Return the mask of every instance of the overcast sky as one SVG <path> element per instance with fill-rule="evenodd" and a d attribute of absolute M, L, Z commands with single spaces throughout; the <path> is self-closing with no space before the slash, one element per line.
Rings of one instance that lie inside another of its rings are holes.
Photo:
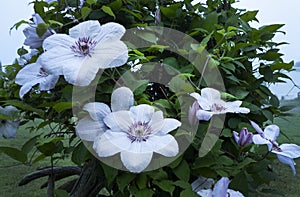
<path fill-rule="evenodd" d="M 248 10 L 259 10 L 258 17 L 259 23 L 253 23 L 254 26 L 260 26 L 268 24 L 276 24 L 274 23 L 287 24 L 281 29 L 287 33 L 285 35 L 281 34 L 275 37 L 275 41 L 285 41 L 291 44 L 281 47 L 281 53 L 285 54 L 283 59 L 287 61 L 295 60 L 295 62 L 300 61 L 299 46 L 300 46 L 299 27 L 300 13 L 299 9 L 300 5 L 300 1 L 294 0 L 240 0 L 240 2 L 233 5 L 235 7 L 244 8 Z M 9 30 L 13 25 L 15 23 L 21 20 L 29 20 L 33 11 L 32 6 L 28 5 L 29 0 L 10 0 L 5 2 L 0 8 L 0 41 L 2 45 L 0 48 L 0 59 L 3 64 L 9 64 L 17 57 L 16 52 L 17 48 L 21 47 L 25 38 L 21 30 L 26 26 L 22 25 L 18 31 L 12 30 L 10 35 Z M 286 95 L 293 86 L 291 82 L 284 85 L 281 84 L 271 88 L 279 97 Z M 293 72 L 288 74 L 294 79 L 296 83 L 300 85 L 300 72 Z M 299 89 L 294 88 L 289 97 L 295 97 Z"/>

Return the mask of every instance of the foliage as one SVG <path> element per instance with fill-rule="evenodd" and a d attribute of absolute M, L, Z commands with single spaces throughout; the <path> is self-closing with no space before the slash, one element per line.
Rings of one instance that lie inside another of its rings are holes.
<path fill-rule="evenodd" d="M 271 83 L 278 83 L 290 78 L 281 71 L 291 71 L 294 62 L 285 63 L 282 59 L 278 47 L 285 43 L 277 43 L 272 40 L 283 24 L 275 24 L 254 28 L 249 23 L 256 20 L 257 11 L 247 11 L 233 7 L 235 0 L 207 0 L 206 4 L 198 3 L 194 5 L 190 0 L 176 2 L 171 0 L 159 1 L 133 0 L 87 0 L 80 9 L 77 1 L 61 0 L 50 4 L 40 1 L 33 1 L 34 9 L 44 20 L 46 24 L 37 26 L 37 32 L 40 36 L 50 27 L 58 33 L 67 33 L 70 28 L 83 21 L 90 20 L 97 20 L 102 24 L 113 21 L 122 24 L 127 30 L 134 27 L 161 26 L 177 30 L 188 35 L 197 40 L 201 44 L 192 46 L 195 54 L 201 54 L 204 49 L 210 54 L 211 60 L 221 73 L 227 94 L 223 94 L 225 100 L 243 100 L 243 105 L 252 111 L 248 114 L 227 114 L 221 135 L 209 153 L 203 157 L 198 157 L 198 150 L 209 126 L 208 122 L 200 121 L 196 135 L 188 149 L 172 163 L 162 168 L 152 171 L 135 174 L 114 169 L 102 163 L 97 176 L 106 178 L 100 189 L 114 196 L 173 196 L 191 196 L 196 194 L 192 190 L 191 183 L 200 176 L 210 177 L 216 179 L 224 176 L 232 178 L 230 188 L 241 191 L 245 196 L 255 196 L 256 189 L 262 184 L 266 184 L 273 180 L 275 175 L 269 167 L 274 158 L 268 154 L 266 147 L 253 145 L 241 147 L 236 144 L 232 136 L 232 131 L 240 131 L 244 126 L 254 133 L 248 120 L 252 120 L 261 125 L 272 123 L 274 118 L 281 115 L 278 98 L 271 92 L 267 85 Z M 0 100 L 2 105 L 13 105 L 21 111 L 22 119 L 21 125 L 33 121 L 38 125 L 27 129 L 34 133 L 43 130 L 50 132 L 37 135 L 25 143 L 21 149 L 9 147 L 0 147 L 0 152 L 4 153 L 22 163 L 34 163 L 49 157 L 53 160 L 63 159 L 67 157 L 71 158 L 75 165 L 83 165 L 93 157 L 75 134 L 76 121 L 84 115 L 73 113 L 82 108 L 84 104 L 72 102 L 72 92 L 73 86 L 69 84 L 61 77 L 55 87 L 50 92 L 38 91 L 36 85 L 22 100 L 18 97 L 20 88 L 14 81 L 17 73 L 22 67 L 16 62 L 11 65 L 5 65 L 5 71 L 0 74 L 1 79 Z M 201 73 L 182 57 L 168 50 L 168 46 L 157 45 L 155 34 L 147 33 L 138 35 L 146 43 L 150 43 L 151 47 L 129 50 L 129 62 L 139 58 L 141 63 L 154 62 L 162 62 L 180 71 L 180 75 L 174 76 L 172 83 L 162 91 L 160 86 L 146 81 L 137 81 L 137 88 L 134 92 L 135 100 L 138 104 L 146 103 L 166 109 L 166 117 L 178 118 L 180 112 L 179 101 L 176 95 L 170 90 L 181 79 L 188 80 L 193 84 L 200 84 L 200 88 L 207 87 L 206 81 L 202 81 Z M 121 75 L 130 69 L 129 64 L 125 66 L 111 69 L 105 69 L 97 85 L 95 97 L 97 101 L 110 104 L 110 98 L 114 85 Z M 40 46 L 38 55 L 31 58 L 28 63 L 33 63 L 44 50 Z M 22 48 L 18 50 L 20 56 L 27 53 L 27 49 Z M 38 153 L 32 157 L 28 155 L 35 147 Z M 200 89 L 185 89 L 183 93 L 191 93 Z M 160 20 L 155 19 L 158 7 L 160 11 Z"/>

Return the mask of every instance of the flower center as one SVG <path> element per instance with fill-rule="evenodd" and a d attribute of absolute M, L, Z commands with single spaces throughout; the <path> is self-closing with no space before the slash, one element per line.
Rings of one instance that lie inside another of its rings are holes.
<path fill-rule="evenodd" d="M 277 143 L 272 141 L 273 140 L 268 140 L 270 141 L 272 145 L 272 149 L 278 152 L 282 152 L 281 148 L 279 147 Z"/>
<path fill-rule="evenodd" d="M 39 77 L 47 77 L 49 74 L 42 68 L 40 68 L 39 73 L 36 75 Z"/>
<path fill-rule="evenodd" d="M 149 134 L 150 136 L 152 130 L 148 123 L 142 122 L 138 122 L 133 124 L 129 127 L 128 133 L 128 137 L 131 141 L 132 143 L 135 142 L 140 142 L 145 141 L 149 138 Z"/>
<path fill-rule="evenodd" d="M 71 46 L 72 51 L 76 53 L 79 56 L 91 56 L 91 52 L 93 48 L 94 48 L 97 43 L 97 41 L 93 41 L 90 37 L 82 37 L 84 38 L 79 38 L 75 43 L 75 44 Z"/>
<path fill-rule="evenodd" d="M 223 106 L 218 104 L 214 103 L 211 108 L 212 111 L 222 111 L 226 110 L 226 107 Z"/>

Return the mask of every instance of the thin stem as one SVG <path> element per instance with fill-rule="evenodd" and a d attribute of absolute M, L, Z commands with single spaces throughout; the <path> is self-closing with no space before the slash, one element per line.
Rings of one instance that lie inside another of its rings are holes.
<path fill-rule="evenodd" d="M 207 67 L 209 61 L 211 57 L 209 56 L 208 56 L 205 63 L 201 73 L 201 75 L 197 88 L 200 89 L 200 86 L 203 79 L 204 73 Z"/>

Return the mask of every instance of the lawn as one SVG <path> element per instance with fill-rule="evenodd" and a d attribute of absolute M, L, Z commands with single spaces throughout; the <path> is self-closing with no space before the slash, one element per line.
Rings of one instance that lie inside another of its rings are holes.
<path fill-rule="evenodd" d="M 46 178 L 36 180 L 24 186 L 18 186 L 18 183 L 23 176 L 35 170 L 39 167 L 50 166 L 50 161 L 48 160 L 29 166 L 22 165 L 3 154 L 0 154 L 0 197 L 16 197 L 14 196 L 25 197 L 29 196 L 34 197 L 46 196 L 46 189 L 39 189 L 42 184 L 46 182 Z M 300 193 L 300 158 L 294 161 L 299 165 L 296 165 L 297 175 L 294 177 L 289 166 L 277 162 L 273 168 L 273 169 L 278 175 L 275 181 L 271 182 L 272 183 L 261 188 L 261 191 L 265 191 L 271 188 L 277 190 L 277 194 L 268 194 L 261 193 L 260 196 L 270 196 L 275 197 L 277 196 L 298 197 Z M 300 108 L 295 107 L 292 111 L 293 115 L 284 119 L 280 118 L 275 118 L 275 124 L 279 125 L 282 133 L 286 135 L 287 137 L 281 134 L 278 140 L 281 143 L 294 143 L 300 145 Z M 21 147 L 25 140 L 30 138 L 33 134 L 27 131 L 23 125 L 18 131 L 17 138 L 12 140 L 0 139 L 0 146 L 8 146 Z M 300 104 L 300 100 L 295 100 L 293 101 L 284 101 L 283 105 L 292 104 L 296 106 Z M 70 161 L 63 161 L 58 165 L 70 164 Z"/>

